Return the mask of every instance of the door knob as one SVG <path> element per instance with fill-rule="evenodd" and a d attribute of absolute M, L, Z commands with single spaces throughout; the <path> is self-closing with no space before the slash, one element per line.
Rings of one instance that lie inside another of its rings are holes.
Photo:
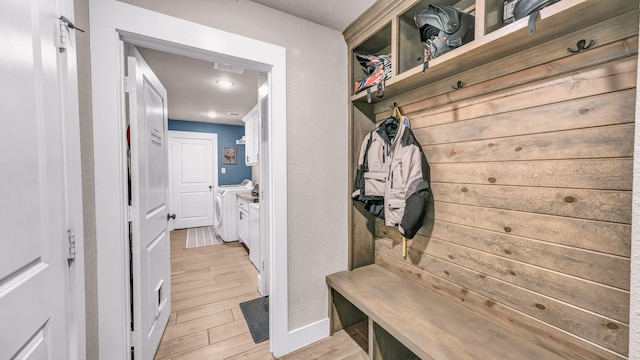
<path fill-rule="evenodd" d="M 175 220 L 176 216 L 176 214 L 167 214 L 167 221 L 171 220 L 171 219 Z"/>
<path fill-rule="evenodd" d="M 212 190 L 213 186 L 211 184 L 209 187 L 209 190 Z"/>

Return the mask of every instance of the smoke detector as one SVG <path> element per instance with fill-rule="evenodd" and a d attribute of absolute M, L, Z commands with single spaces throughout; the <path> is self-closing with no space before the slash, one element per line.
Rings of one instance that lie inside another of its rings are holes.
<path fill-rule="evenodd" d="M 213 68 L 217 70 L 220 70 L 233 73 L 242 74 L 244 70 L 244 68 L 237 66 L 235 66 L 228 64 L 218 62 L 214 62 Z"/>

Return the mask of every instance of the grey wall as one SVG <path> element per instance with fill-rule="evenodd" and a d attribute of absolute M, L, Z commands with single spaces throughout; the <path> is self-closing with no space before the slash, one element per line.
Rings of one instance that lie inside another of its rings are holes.
<path fill-rule="evenodd" d="M 90 45 L 89 7 L 88 0 L 74 0 L 75 25 L 86 32 L 76 32 L 76 51 L 78 70 L 79 111 L 81 146 L 82 183 L 84 219 L 83 226 L 85 265 L 85 290 L 86 342 L 86 354 L 88 360 L 98 359 L 98 309 L 97 278 L 96 234 L 94 173 L 93 160 L 93 129 L 92 118 Z"/>

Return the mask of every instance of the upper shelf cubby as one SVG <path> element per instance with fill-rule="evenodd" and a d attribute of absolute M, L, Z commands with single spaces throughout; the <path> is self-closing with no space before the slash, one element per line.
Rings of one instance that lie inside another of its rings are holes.
<path fill-rule="evenodd" d="M 376 32 L 359 45 L 353 49 L 351 54 L 352 58 L 352 84 L 359 80 L 363 79 L 369 76 L 364 70 L 356 58 L 356 55 L 391 55 L 392 29 L 391 23 L 389 22 L 378 31 Z M 370 92 L 375 93 L 376 90 L 372 88 Z M 364 91 L 358 95 L 362 94 L 366 96 L 366 91 Z"/>
<path fill-rule="evenodd" d="M 385 85 L 385 93 L 382 99 L 372 97 L 374 102 L 379 102 L 436 81 L 546 42 L 556 38 L 638 9 L 638 0 L 562 0 L 541 10 L 536 25 L 536 32 L 532 35 L 528 34 L 528 17 L 512 22 L 503 22 L 505 0 L 378 0 L 372 8 L 345 30 L 344 34 L 353 60 L 351 75 L 352 82 L 365 76 L 360 66 L 355 59 L 355 53 L 373 52 L 392 55 L 392 75 Z M 427 71 L 423 73 L 424 44 L 420 43 L 419 32 L 412 17 L 427 8 L 430 3 L 452 6 L 475 16 L 475 36 L 474 40 L 431 60 Z M 366 91 L 354 95 L 352 91 L 350 101 L 366 101 Z"/>
<path fill-rule="evenodd" d="M 398 28 L 397 67 L 397 73 L 400 74 L 417 66 L 422 66 L 424 59 L 424 46 L 420 39 L 420 33 L 414 20 L 415 15 L 427 9 L 430 4 L 452 6 L 463 12 L 474 15 L 475 11 L 475 0 L 442 0 L 438 1 L 428 0 L 420 0 L 398 16 L 397 21 Z"/>

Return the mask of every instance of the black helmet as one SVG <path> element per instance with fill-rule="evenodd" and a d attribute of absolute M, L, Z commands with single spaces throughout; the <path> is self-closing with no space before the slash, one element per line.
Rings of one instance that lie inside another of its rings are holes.
<path fill-rule="evenodd" d="M 543 8 L 561 0 L 517 0 L 514 5 L 514 17 L 516 21 L 527 16 Z"/>
<path fill-rule="evenodd" d="M 415 15 L 414 20 L 420 31 L 420 38 L 425 44 L 429 57 L 434 58 L 441 55 L 474 39 L 474 27 L 475 21 L 474 16 L 460 11 L 450 6 L 433 5 L 429 4 L 428 8 Z"/>

